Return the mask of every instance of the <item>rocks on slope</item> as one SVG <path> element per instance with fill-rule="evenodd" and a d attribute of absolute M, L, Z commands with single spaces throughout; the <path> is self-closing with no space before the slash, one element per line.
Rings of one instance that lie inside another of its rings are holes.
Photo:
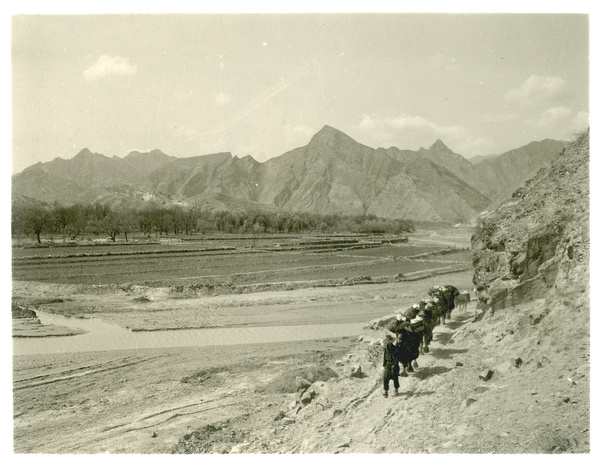
<path fill-rule="evenodd" d="M 556 159 L 566 144 L 566 142 L 546 139 L 541 141 L 532 142 L 517 149 L 512 150 L 497 156 L 490 156 L 477 163 L 474 168 L 480 178 L 487 186 L 486 192 L 496 205 L 508 197 L 513 191 L 536 173 L 541 168 L 549 166 L 552 161 Z"/>
<path fill-rule="evenodd" d="M 559 298 L 569 303 L 577 303 L 581 295 L 589 295 L 589 132 L 586 132 L 564 150 L 560 157 L 547 169 L 542 170 L 536 176 L 514 192 L 511 199 L 503 203 L 494 213 L 483 219 L 479 230 L 473 237 L 472 242 L 475 271 L 474 284 L 488 286 L 489 304 L 496 309 L 537 299 Z"/>

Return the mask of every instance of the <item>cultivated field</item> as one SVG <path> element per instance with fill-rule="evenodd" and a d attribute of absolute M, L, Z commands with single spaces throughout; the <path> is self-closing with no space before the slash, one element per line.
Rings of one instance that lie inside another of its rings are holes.
<path fill-rule="evenodd" d="M 318 238 L 308 236 L 255 239 L 223 238 L 192 241 L 169 239 L 163 243 L 127 244 L 37 247 L 14 247 L 12 268 L 14 280 L 66 284 L 135 284 L 156 287 L 201 284 L 257 284 L 337 279 L 393 276 L 419 271 L 439 269 L 457 263 L 469 263 L 471 254 L 465 251 L 442 255 L 438 253 L 448 247 L 432 245 L 392 244 L 381 238 L 362 237 Z"/>

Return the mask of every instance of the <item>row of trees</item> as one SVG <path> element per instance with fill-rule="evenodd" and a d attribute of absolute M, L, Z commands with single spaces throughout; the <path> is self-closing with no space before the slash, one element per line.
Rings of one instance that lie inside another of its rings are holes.
<path fill-rule="evenodd" d="M 164 205 L 150 202 L 139 208 L 127 207 L 113 207 L 100 203 L 76 204 L 70 205 L 33 203 L 25 201 L 19 201 L 12 204 L 11 232 L 13 237 L 28 236 L 35 236 L 39 243 L 42 233 L 74 238 L 83 234 L 104 235 L 115 241 L 117 236 L 122 235 L 126 241 L 135 233 L 140 233 L 144 236 L 187 235 L 211 232 L 260 234 L 260 233 L 345 232 L 382 233 L 400 234 L 412 231 L 413 227 L 409 221 L 396 219 L 388 220 L 371 215 L 353 216 L 344 216 L 336 214 L 319 215 L 313 214 L 264 211 L 231 211 L 203 209 L 199 206 Z"/>

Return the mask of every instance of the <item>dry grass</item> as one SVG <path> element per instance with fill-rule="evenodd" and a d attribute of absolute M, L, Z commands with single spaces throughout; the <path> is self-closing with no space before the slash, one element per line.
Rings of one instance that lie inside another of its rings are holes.
<path fill-rule="evenodd" d="M 564 429 L 558 429 L 549 427 L 538 431 L 534 438 L 534 453 L 553 454 L 574 453 L 577 446 L 577 440 L 572 436 L 568 435 Z"/>

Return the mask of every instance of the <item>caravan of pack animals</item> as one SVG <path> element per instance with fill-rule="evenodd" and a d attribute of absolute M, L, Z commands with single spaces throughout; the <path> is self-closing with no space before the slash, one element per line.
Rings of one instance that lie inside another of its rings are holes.
<path fill-rule="evenodd" d="M 417 359 L 420 353 L 429 353 L 429 346 L 433 338 L 433 328 L 442 324 L 446 324 L 446 319 L 450 319 L 453 311 L 460 297 L 460 304 L 465 307 L 470 299 L 470 293 L 466 291 L 460 292 L 455 286 L 441 286 L 437 285 L 428 291 L 429 299 L 424 299 L 412 305 L 406 312 L 396 314 L 396 318 L 386 328 L 387 333 L 384 342 L 385 348 L 383 362 L 384 371 L 383 376 L 383 396 L 388 398 L 389 380 L 393 381 L 395 395 L 398 395 L 399 385 L 399 376 L 407 377 L 407 372 L 414 372 L 418 366 Z M 403 369 L 400 374 L 399 367 L 401 363 Z"/>

